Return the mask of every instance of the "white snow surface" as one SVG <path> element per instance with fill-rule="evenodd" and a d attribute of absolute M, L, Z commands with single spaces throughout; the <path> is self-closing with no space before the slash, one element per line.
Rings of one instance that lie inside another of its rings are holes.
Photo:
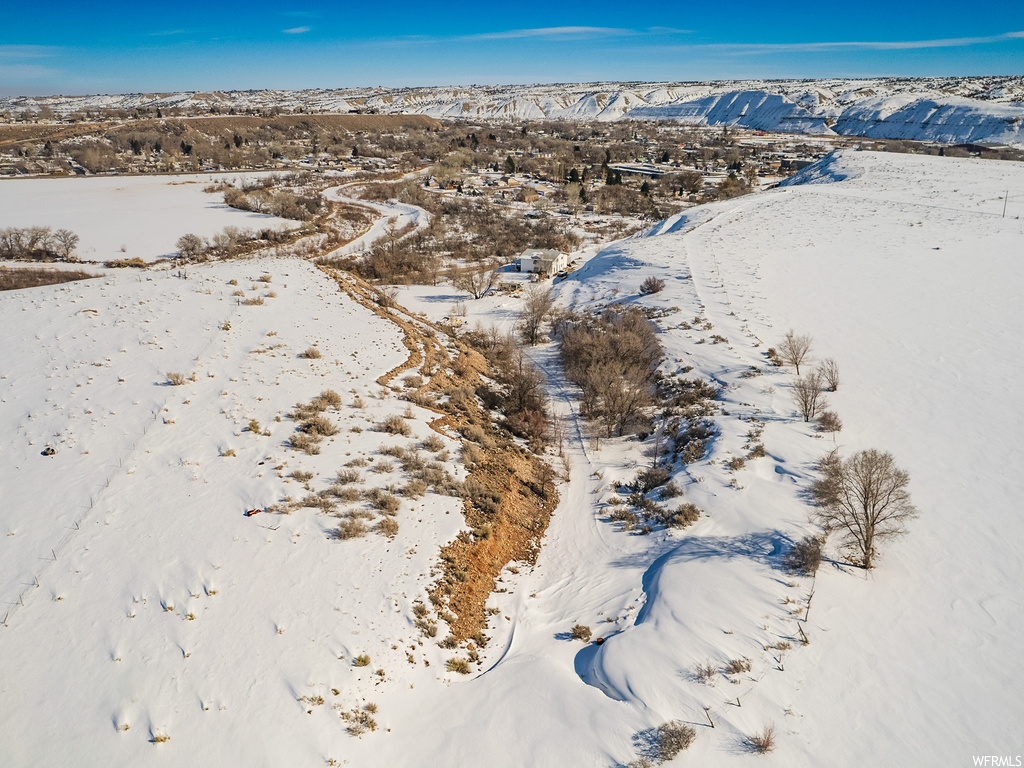
<path fill-rule="evenodd" d="M 607 519 L 611 488 L 650 464 L 651 440 L 588 441 L 550 342 L 528 353 L 548 373 L 554 408 L 564 422 L 569 473 L 535 568 L 503 573 L 480 666 L 468 678 L 443 671 L 450 653 L 416 639 L 410 605 L 423 596 L 438 549 L 461 525 L 455 500 L 434 496 L 402 505 L 399 536 L 336 541 L 328 535 L 333 519 L 307 508 L 285 516 L 240 514 L 302 488 L 272 470 L 310 469 L 315 491 L 350 457 L 390 442 L 370 425 L 405 405 L 372 382 L 406 358 L 396 328 L 346 299 L 323 275 L 297 260 L 264 260 L 196 267 L 185 281 L 159 271 L 0 294 L 6 366 L 0 373 L 0 488 L 0 597 L 11 609 L 0 631 L 0 752 L 10 766 L 72 765 L 233 765 L 471 766 L 608 766 L 626 763 L 648 750 L 651 729 L 672 718 L 694 724 L 698 739 L 673 765 L 968 765 L 972 755 L 1020 753 L 1024 573 L 1017 552 L 1024 530 L 1019 514 L 1022 415 L 1011 396 L 1022 373 L 1016 349 L 1024 329 L 1024 200 L 1012 195 L 1002 218 L 1004 191 L 1022 188 L 1024 168 L 1014 163 L 843 151 L 800 173 L 785 187 L 684 212 L 636 236 L 605 247 L 556 287 L 560 304 L 586 308 L 618 301 L 660 309 L 666 374 L 687 366 L 722 389 L 711 455 L 674 472 L 684 498 L 705 510 L 698 523 L 682 531 L 627 534 Z M 781 570 L 782 553 L 810 529 L 806 497 L 814 460 L 835 445 L 844 453 L 868 447 L 890 450 L 908 471 L 920 516 L 868 574 L 833 561 L 810 580 Z M 834 443 L 799 420 L 789 393 L 794 373 L 767 366 L 763 352 L 791 328 L 814 335 L 814 356 L 837 359 L 843 382 L 829 400 L 846 424 Z M 337 436 L 314 458 L 282 447 L 293 424 L 273 418 L 328 386 L 344 394 Z M 448 287 L 401 288 L 399 302 L 439 318 L 462 296 Z M 521 300 L 499 294 L 468 303 L 471 321 L 512 325 Z M 352 738 L 330 705 L 352 706 L 376 702 L 379 731 Z M 696 663 L 749 658 L 751 672 L 703 685 L 693 677 Z M 745 454 L 751 416 L 763 421 L 766 455 L 730 471 L 727 459 Z M 238 306 L 230 278 L 250 296 L 264 271 L 278 295 L 263 306 Z M 778 728 L 776 751 L 753 758 L 745 738 L 770 721 Z M 565 638 L 574 623 L 588 624 L 605 644 L 583 646 Z M 166 370 L 196 371 L 196 381 L 177 388 L 163 385 Z M 641 298 L 637 287 L 652 273 L 667 281 L 663 292 Z M 251 416 L 272 430 L 268 438 L 242 430 Z M 324 350 L 320 361 L 295 357 L 310 342 Z M 413 430 L 422 440 L 430 413 L 417 411 Z M 367 402 L 366 412 L 351 407 L 351 388 Z M 372 656 L 369 668 L 350 666 L 359 652 Z M 786 653 L 765 648 L 780 640 L 794 644 Z M 324 706 L 297 701 L 321 694 Z"/>
<path fill-rule="evenodd" d="M 229 226 L 256 229 L 293 229 L 299 224 L 292 220 L 238 210 L 224 204 L 222 193 L 204 193 L 203 188 L 222 180 L 237 182 L 258 177 L 260 172 L 204 175 L 94 177 L 51 179 L 0 179 L 0 227 L 46 226 L 69 229 L 81 237 L 76 256 L 83 260 L 98 261 L 137 257 L 149 262 L 176 254 L 176 240 L 188 232 L 207 238 Z"/>

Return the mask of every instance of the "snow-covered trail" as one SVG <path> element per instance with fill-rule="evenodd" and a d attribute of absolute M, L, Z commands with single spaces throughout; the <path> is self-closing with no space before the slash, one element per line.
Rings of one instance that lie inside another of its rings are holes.
<path fill-rule="evenodd" d="M 424 229 L 430 224 L 430 213 L 417 206 L 396 201 L 381 203 L 348 196 L 345 191 L 351 187 L 359 187 L 362 183 L 356 182 L 327 189 L 323 195 L 328 200 L 372 209 L 378 212 L 379 216 L 365 233 L 346 244 L 326 254 L 327 257 L 359 254 L 368 251 L 376 241 L 386 236 L 391 231 L 400 232 L 412 223 L 414 230 L 404 234 L 403 237 L 415 231 Z"/>

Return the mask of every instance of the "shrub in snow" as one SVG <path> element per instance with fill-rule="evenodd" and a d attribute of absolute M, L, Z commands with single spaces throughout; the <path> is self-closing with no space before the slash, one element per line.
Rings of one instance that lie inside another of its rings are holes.
<path fill-rule="evenodd" d="M 843 423 L 834 411 L 823 411 L 817 418 L 817 430 L 823 432 L 837 432 L 842 431 Z"/>
<path fill-rule="evenodd" d="M 665 524 L 674 527 L 684 528 L 695 523 L 700 516 L 701 510 L 695 505 L 691 503 L 684 503 L 671 512 L 671 516 L 668 519 Z"/>
<path fill-rule="evenodd" d="M 774 724 L 767 724 L 758 732 L 748 738 L 748 742 L 752 750 L 760 754 L 764 754 L 771 751 L 775 748 L 775 737 L 776 733 Z"/>
<path fill-rule="evenodd" d="M 378 425 L 378 430 L 386 433 L 406 436 L 410 436 L 410 429 L 408 424 L 404 418 L 398 415 L 393 415 L 388 417 Z"/>
<path fill-rule="evenodd" d="M 456 658 L 449 659 L 447 663 L 447 670 L 461 674 L 469 674 L 471 670 L 470 671 L 469 661 L 463 658 L 455 657 Z"/>
<path fill-rule="evenodd" d="M 699 663 L 695 666 L 694 674 L 698 682 L 709 685 L 713 683 L 718 670 L 716 666 L 711 660 L 706 660 L 705 662 Z"/>
<path fill-rule="evenodd" d="M 665 288 L 665 281 L 652 276 L 648 276 L 640 285 L 640 293 L 643 295 L 649 295 L 659 292 Z"/>
<path fill-rule="evenodd" d="M 338 539 L 345 540 L 365 536 L 367 532 L 367 526 L 359 519 L 352 516 L 341 521 L 338 530 Z"/>
<path fill-rule="evenodd" d="M 792 546 L 785 556 L 784 562 L 786 567 L 790 570 L 812 576 L 816 573 L 822 558 L 822 541 L 818 537 L 808 536 Z"/>
<path fill-rule="evenodd" d="M 660 726 L 657 731 L 658 741 L 658 757 L 663 761 L 670 761 L 691 745 L 696 736 L 696 732 L 693 726 L 675 721 L 671 721 Z"/>
<path fill-rule="evenodd" d="M 577 624 L 572 628 L 571 633 L 572 639 L 576 640 L 580 640 L 588 643 L 592 635 L 592 631 L 588 626 Z"/>
<path fill-rule="evenodd" d="M 330 420 L 323 416 L 319 415 L 315 415 L 302 422 L 299 426 L 300 431 L 311 435 L 324 436 L 331 436 L 337 434 L 338 429 Z"/>
<path fill-rule="evenodd" d="M 638 493 L 644 494 L 660 486 L 664 485 L 670 476 L 669 470 L 664 467 L 655 467 L 639 472 L 632 485 L 633 490 Z"/>

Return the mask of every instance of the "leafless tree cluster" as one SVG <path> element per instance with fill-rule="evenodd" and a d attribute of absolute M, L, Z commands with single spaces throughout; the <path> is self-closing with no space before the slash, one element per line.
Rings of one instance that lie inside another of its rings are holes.
<path fill-rule="evenodd" d="M 528 440 L 532 446 L 539 447 L 548 443 L 552 433 L 544 375 L 529 360 L 514 335 L 501 333 L 493 327 L 487 330 L 473 330 L 462 338 L 472 345 L 488 359 L 496 386 L 478 390 L 476 394 L 481 397 L 488 408 L 496 408 L 504 415 L 506 425 L 514 433 Z"/>
<path fill-rule="evenodd" d="M 214 259 L 235 257 L 244 252 L 247 246 L 257 242 L 267 245 L 284 242 L 294 237 L 296 233 L 285 230 L 268 229 L 260 230 L 245 229 L 229 226 L 207 239 L 191 233 L 181 236 L 176 243 L 178 258 L 188 262 L 196 262 Z"/>
<path fill-rule="evenodd" d="M 818 464 L 822 475 L 812 486 L 811 492 L 817 507 L 815 519 L 827 533 L 837 533 L 841 546 L 852 553 L 852 559 L 866 569 L 873 567 L 879 543 L 906 533 L 906 523 L 918 515 L 907 490 L 909 479 L 907 472 L 897 467 L 892 454 L 872 449 L 858 452 L 844 461 L 835 450 Z"/>
<path fill-rule="evenodd" d="M 0 259 L 22 259 L 40 261 L 75 261 L 74 254 L 80 239 L 78 235 L 66 229 L 53 230 L 49 227 L 34 226 L 23 228 L 12 227 L 0 229 Z"/>
<path fill-rule="evenodd" d="M 600 419 L 607 436 L 621 435 L 638 422 L 644 407 L 652 402 L 656 369 L 663 356 L 663 349 L 657 337 L 656 327 L 637 310 L 607 310 L 599 316 L 571 316 L 560 325 L 561 357 L 567 378 L 582 388 L 581 409 L 585 417 Z"/>
<path fill-rule="evenodd" d="M 274 191 L 262 187 L 248 191 L 234 187 L 224 190 L 224 202 L 229 206 L 237 209 L 272 215 L 285 218 L 303 221 L 310 220 L 323 210 L 323 202 L 318 194 L 298 194 L 289 190 Z"/>

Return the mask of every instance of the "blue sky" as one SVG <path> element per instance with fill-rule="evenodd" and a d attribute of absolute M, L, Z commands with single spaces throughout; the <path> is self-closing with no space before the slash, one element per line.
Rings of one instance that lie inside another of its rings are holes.
<path fill-rule="evenodd" d="M 1024 74 L 1024 2 L 977 0 L 972 3 L 866 0 L 855 5 L 814 2 L 593 2 L 572 6 L 529 0 L 496 4 L 485 2 L 309 2 L 294 6 L 257 0 L 213 3 L 55 2 L 46 4 L 14 3 L 3 11 L 0 27 L 0 96 L 190 90 L 529 83 L 604 80 L 688 80 L 766 78 Z"/>

